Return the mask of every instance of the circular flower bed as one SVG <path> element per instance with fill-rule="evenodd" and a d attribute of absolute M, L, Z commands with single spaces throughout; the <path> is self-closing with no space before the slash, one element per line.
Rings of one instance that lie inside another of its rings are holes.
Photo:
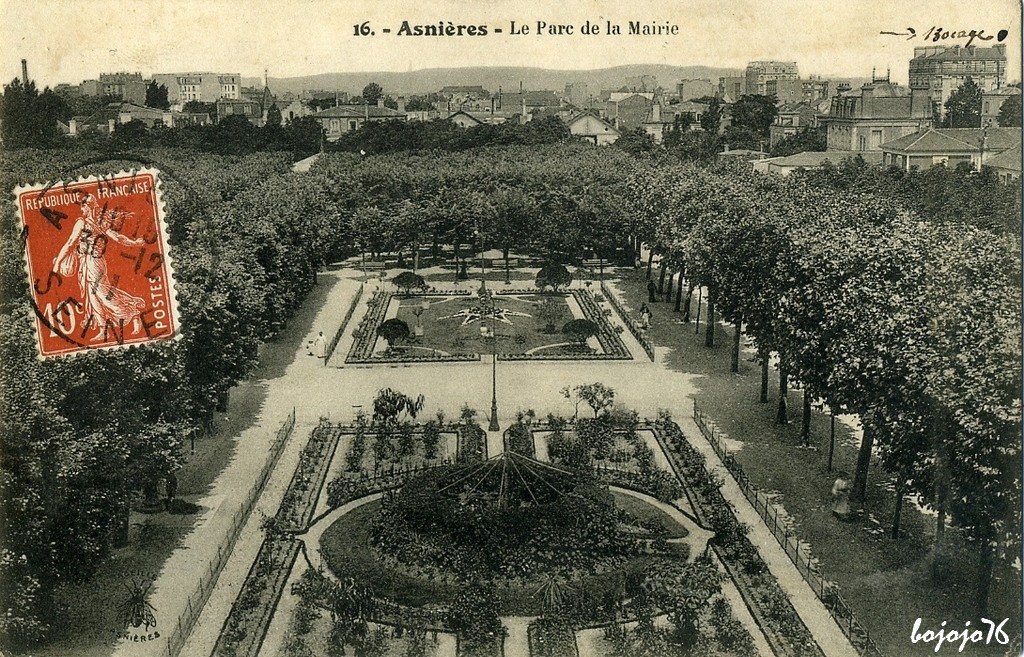
<path fill-rule="evenodd" d="M 531 578 L 542 574 L 583 575 L 642 553 L 642 536 L 622 530 L 620 514 L 610 493 L 592 479 L 515 454 L 507 454 L 501 458 L 461 467 L 439 468 L 409 481 L 399 492 L 386 501 L 372 528 L 372 542 L 377 553 L 408 567 L 433 569 L 462 579 L 508 579 Z"/>

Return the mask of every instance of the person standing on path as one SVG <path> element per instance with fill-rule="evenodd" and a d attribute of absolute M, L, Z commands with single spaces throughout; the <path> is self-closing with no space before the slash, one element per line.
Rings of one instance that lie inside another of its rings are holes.
<path fill-rule="evenodd" d="M 325 358 L 325 353 L 326 341 L 324 336 L 323 331 L 320 331 L 317 337 L 315 338 L 313 346 L 313 353 L 319 358 Z"/>

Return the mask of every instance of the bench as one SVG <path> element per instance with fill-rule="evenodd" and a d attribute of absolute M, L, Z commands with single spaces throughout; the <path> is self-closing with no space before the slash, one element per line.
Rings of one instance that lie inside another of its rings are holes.
<path fill-rule="evenodd" d="M 386 269 L 386 263 L 382 262 L 366 262 L 361 266 L 367 271 L 382 271 Z"/>

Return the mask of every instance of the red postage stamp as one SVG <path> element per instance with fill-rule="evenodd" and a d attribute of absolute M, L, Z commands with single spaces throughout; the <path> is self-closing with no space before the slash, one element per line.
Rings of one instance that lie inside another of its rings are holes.
<path fill-rule="evenodd" d="M 180 328 L 157 170 L 143 169 L 104 177 L 82 178 L 73 182 L 20 186 L 14 192 L 24 230 L 29 291 L 34 307 L 39 357 L 66 355 L 88 350 L 109 349 L 176 338 Z"/>

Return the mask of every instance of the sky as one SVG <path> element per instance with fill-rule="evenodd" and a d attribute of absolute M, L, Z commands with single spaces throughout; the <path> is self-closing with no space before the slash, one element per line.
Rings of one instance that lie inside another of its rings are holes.
<path fill-rule="evenodd" d="M 577 70 L 632 64 L 704 65 L 742 69 L 750 60 L 775 59 L 798 62 L 801 74 L 864 78 L 891 67 L 893 81 L 907 83 L 907 64 L 915 46 L 967 44 L 965 38 L 925 44 L 924 35 L 932 27 L 958 31 L 981 30 L 991 36 L 1005 29 L 1010 81 L 1020 80 L 1021 48 L 1020 6 L 1016 0 L 653 0 L 514 1 L 420 0 L 406 8 L 405 3 L 351 0 L 0 0 L 0 79 L 7 81 L 20 74 L 20 59 L 28 59 L 30 76 L 40 87 L 95 78 L 100 72 L 139 71 L 144 74 L 193 71 L 232 72 L 255 78 L 268 68 L 271 78 L 330 72 L 405 71 L 436 67 L 516 65 Z M 408 37 L 395 34 L 403 22 L 488 25 L 492 33 L 485 37 Z M 510 20 L 536 31 L 536 22 L 575 25 L 576 35 L 510 35 Z M 625 34 L 628 21 L 678 24 L 678 35 L 632 36 Z M 602 26 L 602 35 L 577 34 L 585 20 Z M 367 20 L 375 36 L 354 36 L 354 25 Z M 623 35 L 612 36 L 603 33 L 606 20 L 622 25 Z M 916 38 L 882 35 L 881 31 L 906 32 L 908 27 L 916 31 Z M 975 45 L 994 45 L 994 39 Z"/>

